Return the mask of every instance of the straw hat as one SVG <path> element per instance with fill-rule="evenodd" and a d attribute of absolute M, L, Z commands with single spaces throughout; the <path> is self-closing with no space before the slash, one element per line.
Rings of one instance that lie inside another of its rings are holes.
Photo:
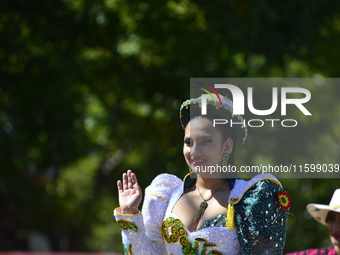
<path fill-rule="evenodd" d="M 327 225 L 326 220 L 327 215 L 329 211 L 332 211 L 340 213 L 340 189 L 336 189 L 329 204 L 329 205 L 320 204 L 316 204 L 312 203 L 307 205 L 307 210 L 314 219 L 321 223 L 325 225 Z"/>

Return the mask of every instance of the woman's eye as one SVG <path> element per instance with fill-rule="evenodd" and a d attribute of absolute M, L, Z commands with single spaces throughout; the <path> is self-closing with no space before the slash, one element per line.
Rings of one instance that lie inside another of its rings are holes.
<path fill-rule="evenodd" d="M 190 139 L 185 139 L 184 142 L 186 145 L 190 145 Z"/>
<path fill-rule="evenodd" d="M 206 139 L 201 139 L 200 143 L 201 142 L 203 144 L 207 144 L 212 142 L 212 139 L 210 138 L 204 138 Z"/>

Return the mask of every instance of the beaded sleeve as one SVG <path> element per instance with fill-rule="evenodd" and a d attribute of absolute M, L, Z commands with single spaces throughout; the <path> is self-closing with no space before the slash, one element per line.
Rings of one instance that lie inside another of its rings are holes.
<path fill-rule="evenodd" d="M 275 181 L 267 180 L 263 180 L 256 183 L 244 194 L 243 198 L 237 206 L 235 206 L 235 218 L 239 240 L 242 248 L 242 254 L 259 254 L 282 255 L 285 241 L 287 220 L 290 203 L 290 199 L 288 195 Z"/>
<path fill-rule="evenodd" d="M 145 195 L 142 212 L 134 215 L 124 215 L 119 213 L 119 208 L 115 209 L 114 214 L 117 222 L 122 231 L 122 237 L 124 252 L 124 254 L 147 255 L 158 255 L 167 254 L 165 248 L 162 236 L 161 229 L 162 223 L 164 219 L 164 215 L 173 191 L 179 185 L 183 184 L 181 180 L 174 175 L 166 174 L 161 174 L 156 177 L 145 191 Z"/>

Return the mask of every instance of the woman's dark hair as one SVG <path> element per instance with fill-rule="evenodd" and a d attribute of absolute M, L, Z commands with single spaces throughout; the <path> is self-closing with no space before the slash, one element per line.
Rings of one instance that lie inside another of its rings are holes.
<path fill-rule="evenodd" d="M 229 124 L 220 124 L 215 126 L 222 136 L 223 141 L 226 141 L 229 137 L 233 142 L 233 146 L 232 151 L 229 155 L 228 165 L 233 166 L 235 166 L 235 159 L 236 145 L 235 140 L 236 142 L 236 137 L 235 133 Z M 210 111 L 208 115 L 201 115 L 200 108 L 198 108 L 196 113 L 196 108 L 195 110 L 191 109 L 190 116 L 191 114 L 190 120 L 197 118 L 204 118 L 209 120 L 213 122 L 215 118 L 216 119 L 221 119 L 221 117 L 216 114 L 213 114 L 217 111 Z"/>

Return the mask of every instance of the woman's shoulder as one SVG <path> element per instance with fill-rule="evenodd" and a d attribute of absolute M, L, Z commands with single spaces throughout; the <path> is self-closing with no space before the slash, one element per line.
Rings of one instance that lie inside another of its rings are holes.
<path fill-rule="evenodd" d="M 149 187 L 157 186 L 168 187 L 181 185 L 183 183 L 181 179 L 180 179 L 176 176 L 172 174 L 164 173 L 163 173 L 156 176 L 151 183 Z"/>
<path fill-rule="evenodd" d="M 259 199 L 263 198 L 267 198 L 273 193 L 278 192 L 283 190 L 282 186 L 278 179 L 274 176 L 270 174 L 260 174 L 247 181 L 239 179 L 236 180 L 234 187 L 231 191 L 230 198 L 229 197 L 230 202 L 236 203 L 250 196 L 254 197 L 256 192 L 256 198 Z"/>
<path fill-rule="evenodd" d="M 262 250 L 267 250 L 268 254 L 282 254 L 285 238 L 286 227 L 288 212 L 290 205 L 290 200 L 287 193 L 283 191 L 281 183 L 271 174 L 260 174 L 247 181 L 241 180 L 237 180 L 234 187 L 235 191 L 231 195 L 237 197 L 237 201 L 233 202 L 233 196 L 230 201 L 235 203 L 235 219 L 242 248 L 245 254 L 262 254 Z M 269 239 L 268 246 L 264 245 L 256 245 L 262 243 L 266 243 Z"/>
<path fill-rule="evenodd" d="M 160 174 L 154 178 L 150 185 L 146 188 L 146 193 L 152 195 L 153 195 L 167 201 L 171 196 L 174 191 L 181 187 L 182 187 L 183 183 L 181 179 L 180 179 L 176 176 L 171 174 L 163 173 L 164 174 Z"/>

